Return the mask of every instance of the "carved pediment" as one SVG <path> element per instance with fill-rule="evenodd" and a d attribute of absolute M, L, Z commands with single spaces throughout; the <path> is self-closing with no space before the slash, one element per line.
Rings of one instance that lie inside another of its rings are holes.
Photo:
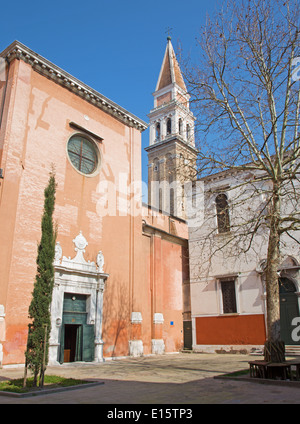
<path fill-rule="evenodd" d="M 56 243 L 55 252 L 55 258 L 54 265 L 56 269 L 62 269 L 66 270 L 73 271 L 83 272 L 87 274 L 98 274 L 103 273 L 104 259 L 103 253 L 99 250 L 97 257 L 97 262 L 86 261 L 84 257 L 85 250 L 88 245 L 88 243 L 86 239 L 80 230 L 78 235 L 72 240 L 75 246 L 74 251 L 75 249 L 76 254 L 74 258 L 62 256 L 62 250 L 61 246 L 59 242 Z"/>

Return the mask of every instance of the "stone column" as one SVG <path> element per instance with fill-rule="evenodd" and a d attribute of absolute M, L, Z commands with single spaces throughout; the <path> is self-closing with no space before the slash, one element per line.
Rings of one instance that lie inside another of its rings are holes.
<path fill-rule="evenodd" d="M 59 356 L 60 340 L 62 322 L 63 310 L 63 291 L 60 284 L 57 281 L 59 277 L 59 273 L 55 272 L 55 277 L 56 281 L 55 281 L 53 290 L 51 308 L 51 328 L 49 344 L 49 365 L 59 365 L 58 356 Z"/>
<path fill-rule="evenodd" d="M 95 362 L 102 362 L 104 361 L 103 354 L 103 347 L 104 343 L 102 339 L 103 312 L 103 296 L 105 284 L 103 279 L 101 279 L 99 283 L 99 285 L 97 289 L 96 308 L 95 331 Z"/>

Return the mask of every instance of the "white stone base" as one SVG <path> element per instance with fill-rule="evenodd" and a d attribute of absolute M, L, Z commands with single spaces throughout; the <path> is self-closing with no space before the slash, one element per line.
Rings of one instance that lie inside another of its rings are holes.
<path fill-rule="evenodd" d="M 142 340 L 130 340 L 129 343 L 129 352 L 130 356 L 135 357 L 139 357 L 143 356 L 143 344 Z"/>
<path fill-rule="evenodd" d="M 95 357 L 94 361 L 100 363 L 100 362 L 104 362 L 103 353 L 103 347 L 104 343 L 103 340 L 98 340 L 96 341 L 95 342 Z"/>
<path fill-rule="evenodd" d="M 165 353 L 165 345 L 163 339 L 152 339 L 152 354 L 160 355 Z"/>
<path fill-rule="evenodd" d="M 237 354 L 235 353 L 242 354 L 252 354 L 256 353 L 256 355 L 260 349 L 263 353 L 264 346 L 262 345 L 192 345 L 194 346 L 192 348 L 194 352 L 203 353 L 230 353 Z"/>
<path fill-rule="evenodd" d="M 58 358 L 58 353 L 60 345 L 59 343 L 55 343 L 50 340 L 49 345 L 49 355 L 48 364 L 51 365 L 59 365 Z"/>

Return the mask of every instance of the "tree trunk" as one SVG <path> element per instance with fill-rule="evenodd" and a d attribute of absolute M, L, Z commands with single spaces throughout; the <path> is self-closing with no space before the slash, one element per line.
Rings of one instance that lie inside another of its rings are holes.
<path fill-rule="evenodd" d="M 279 294 L 278 269 L 280 262 L 280 248 L 279 244 L 280 240 L 279 224 L 280 210 L 280 198 L 278 185 L 274 183 L 272 208 L 270 216 L 270 230 L 268 246 L 266 277 L 267 310 L 267 340 L 265 346 L 265 361 L 282 362 L 285 360 L 285 353 L 284 344 L 280 339 L 280 305 Z"/>
<path fill-rule="evenodd" d="M 284 362 L 285 358 L 285 346 L 284 342 L 280 341 L 273 342 L 271 341 L 266 341 L 265 345 L 265 349 L 264 356 L 265 361 L 270 362 L 277 363 Z"/>

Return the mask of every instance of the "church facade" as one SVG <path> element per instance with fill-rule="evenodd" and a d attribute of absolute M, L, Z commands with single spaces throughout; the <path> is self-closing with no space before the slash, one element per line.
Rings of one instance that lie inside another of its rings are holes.
<path fill-rule="evenodd" d="M 41 218 L 43 210 L 43 193 L 48 181 L 51 168 L 55 168 L 57 187 L 54 219 L 57 227 L 54 289 L 51 310 L 50 363 L 61 363 L 69 361 L 102 361 L 107 358 L 175 352 L 183 348 L 183 311 L 190 313 L 186 287 L 189 280 L 187 226 L 183 219 L 168 215 L 141 203 L 141 132 L 147 128 L 146 123 L 17 41 L 1 52 L 1 79 L 0 92 L 1 118 L 0 141 L 0 231 L 3 251 L 0 257 L 0 361 L 2 365 L 23 363 L 28 331 L 28 309 L 31 299 L 36 270 L 37 245 L 41 235 Z"/>

